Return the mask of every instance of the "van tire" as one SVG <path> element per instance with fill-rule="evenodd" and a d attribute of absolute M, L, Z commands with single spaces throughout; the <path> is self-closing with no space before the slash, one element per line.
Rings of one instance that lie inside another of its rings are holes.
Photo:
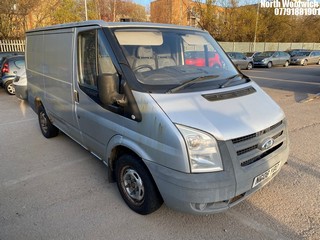
<path fill-rule="evenodd" d="M 118 188 L 121 195 L 124 200 L 129 207 L 131 209 L 137 213 L 142 215 L 146 215 L 151 213 L 159 209 L 163 202 L 163 200 L 153 179 L 149 171 L 140 159 L 130 154 L 125 154 L 120 156 L 116 163 L 115 174 Z"/>
<path fill-rule="evenodd" d="M 51 138 L 57 136 L 59 132 L 59 129 L 54 126 L 51 122 L 47 115 L 43 106 L 40 106 L 38 110 L 38 115 L 39 125 L 42 133 L 44 137 L 49 138 Z"/>
<path fill-rule="evenodd" d="M 15 88 L 12 81 L 7 81 L 4 86 L 5 89 L 7 93 L 11 95 L 15 95 Z"/>

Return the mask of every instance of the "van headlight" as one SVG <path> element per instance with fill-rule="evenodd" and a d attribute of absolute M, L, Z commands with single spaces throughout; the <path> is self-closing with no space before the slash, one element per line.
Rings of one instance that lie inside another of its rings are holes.
<path fill-rule="evenodd" d="M 222 171 L 223 167 L 221 157 L 217 143 L 214 137 L 213 137 L 207 133 L 191 128 L 176 124 L 177 127 L 181 133 L 185 140 L 188 151 L 189 159 L 191 168 L 191 172 L 197 173 L 202 172 L 211 172 Z"/>

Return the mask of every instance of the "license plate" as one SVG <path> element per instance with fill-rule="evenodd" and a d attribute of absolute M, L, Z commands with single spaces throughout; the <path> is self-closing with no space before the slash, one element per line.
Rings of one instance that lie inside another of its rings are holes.
<path fill-rule="evenodd" d="M 280 162 L 279 162 L 273 166 L 269 169 L 263 173 L 254 178 L 253 184 L 252 187 L 253 188 L 260 184 L 261 183 L 265 180 L 273 176 L 273 174 L 279 170 L 280 166 Z"/>

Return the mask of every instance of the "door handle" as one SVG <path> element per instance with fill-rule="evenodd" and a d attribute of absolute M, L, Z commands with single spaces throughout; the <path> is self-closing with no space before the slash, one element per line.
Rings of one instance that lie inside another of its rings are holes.
<path fill-rule="evenodd" d="M 77 90 L 74 90 L 74 95 L 73 93 L 74 97 L 74 101 L 78 103 L 79 103 L 79 94 Z"/>

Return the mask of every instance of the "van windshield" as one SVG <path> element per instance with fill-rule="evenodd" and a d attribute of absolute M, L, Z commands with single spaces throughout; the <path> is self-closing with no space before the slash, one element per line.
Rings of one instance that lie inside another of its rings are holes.
<path fill-rule="evenodd" d="M 114 32 L 130 66 L 139 82 L 146 85 L 156 85 L 163 88 L 166 86 L 168 91 L 173 88 L 177 88 L 180 85 L 184 84 L 189 90 L 196 88 L 200 85 L 212 88 L 218 88 L 231 78 L 236 75 L 242 76 L 236 69 L 218 44 L 208 33 L 200 31 L 193 31 L 161 28 L 157 29 L 119 29 Z M 233 83 L 228 85 L 237 85 L 245 82 L 242 77 L 234 78 Z M 185 84 L 191 82 L 193 84 Z"/>

